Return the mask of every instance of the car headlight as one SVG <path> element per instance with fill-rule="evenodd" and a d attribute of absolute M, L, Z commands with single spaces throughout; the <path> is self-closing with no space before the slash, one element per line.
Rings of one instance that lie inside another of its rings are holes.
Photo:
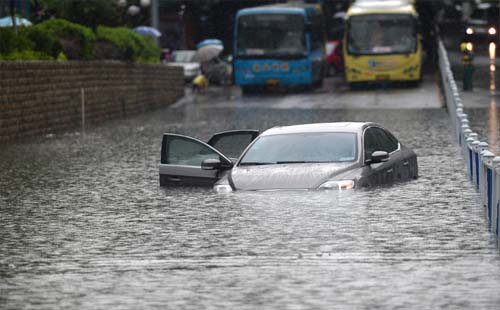
<path fill-rule="evenodd" d="M 488 30 L 488 34 L 491 35 L 495 35 L 496 33 L 496 29 L 494 27 L 490 27 Z"/>
<path fill-rule="evenodd" d="M 474 30 L 470 27 L 469 26 L 466 30 L 466 34 L 470 35 L 474 34 Z"/>
<path fill-rule="evenodd" d="M 233 191 L 232 187 L 230 185 L 226 184 L 218 184 L 220 185 L 215 185 L 213 189 L 218 193 L 229 193 Z"/>
<path fill-rule="evenodd" d="M 356 186 L 354 180 L 341 180 L 339 181 L 328 181 L 324 183 L 319 186 L 319 189 L 325 189 L 344 190 L 352 189 Z"/>

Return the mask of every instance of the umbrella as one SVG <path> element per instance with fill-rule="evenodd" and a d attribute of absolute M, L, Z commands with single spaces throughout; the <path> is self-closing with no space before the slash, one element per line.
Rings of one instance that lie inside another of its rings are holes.
<path fill-rule="evenodd" d="M 206 62 L 211 60 L 216 57 L 221 53 L 223 49 L 223 45 L 206 45 L 197 49 L 196 53 L 193 57 L 193 61 L 198 62 Z"/>
<path fill-rule="evenodd" d="M 206 39 L 198 43 L 196 47 L 199 48 L 200 48 L 207 45 L 219 45 L 223 46 L 223 44 L 221 40 L 217 39 Z"/>
<path fill-rule="evenodd" d="M 146 26 L 140 26 L 133 29 L 136 33 L 143 35 L 145 35 L 155 37 L 159 37 L 161 36 L 161 32 L 156 29 L 152 27 Z"/>
<path fill-rule="evenodd" d="M 13 21 L 11 17 L 12 16 L 7 16 L 0 19 L 0 27 L 6 27 L 13 26 Z M 23 18 L 15 17 L 16 25 L 21 26 L 29 26 L 33 24 L 27 19 Z"/>

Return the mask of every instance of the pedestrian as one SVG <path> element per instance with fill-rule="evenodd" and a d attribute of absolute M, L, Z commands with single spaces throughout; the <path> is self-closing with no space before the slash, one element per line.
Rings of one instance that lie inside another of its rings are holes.
<path fill-rule="evenodd" d="M 169 48 L 166 48 L 163 50 L 162 57 L 163 55 L 162 59 L 162 63 L 167 63 L 171 61 L 172 59 L 171 52 Z"/>
<path fill-rule="evenodd" d="M 472 44 L 470 43 L 464 42 L 460 44 L 460 49 L 462 53 L 463 75 L 463 91 L 473 91 L 473 79 L 474 67 L 473 63 L 474 57 L 472 49 Z"/>

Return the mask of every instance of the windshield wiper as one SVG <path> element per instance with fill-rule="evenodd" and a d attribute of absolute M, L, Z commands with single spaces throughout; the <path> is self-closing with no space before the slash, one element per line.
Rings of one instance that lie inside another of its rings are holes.
<path fill-rule="evenodd" d="M 240 166 L 257 165 L 269 165 L 274 163 L 266 162 L 243 162 L 239 164 Z"/>

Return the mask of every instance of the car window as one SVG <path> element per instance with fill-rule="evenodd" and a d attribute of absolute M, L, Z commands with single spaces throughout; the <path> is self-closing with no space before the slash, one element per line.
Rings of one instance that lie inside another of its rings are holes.
<path fill-rule="evenodd" d="M 389 137 L 387 133 L 384 129 L 380 128 L 373 128 L 373 132 L 376 137 L 377 143 L 379 147 L 379 150 L 388 152 L 389 153 L 396 151 L 398 148 L 398 143 Z"/>
<path fill-rule="evenodd" d="M 192 62 L 192 58 L 194 57 L 195 52 L 193 51 L 176 51 L 178 52 L 174 52 L 172 57 L 174 62 Z"/>
<path fill-rule="evenodd" d="M 374 134 L 373 129 L 375 128 L 369 128 L 365 130 L 363 139 L 364 149 L 365 160 L 371 158 L 371 154 L 374 152 L 380 150 L 377 148 L 379 148 L 376 137 Z"/>
<path fill-rule="evenodd" d="M 215 159 L 224 160 L 219 155 L 207 146 L 194 140 L 178 136 L 173 136 L 168 139 L 165 149 L 165 164 L 194 166 L 201 167 L 202 160 L 209 159 Z"/>
<path fill-rule="evenodd" d="M 207 143 L 212 146 L 218 150 L 226 156 L 232 158 L 238 158 L 244 150 L 255 138 L 258 134 L 258 131 L 243 131 L 239 132 L 230 132 L 218 134 L 214 135 Z"/>
<path fill-rule="evenodd" d="M 264 164 L 287 163 L 292 163 L 296 162 L 300 163 L 315 162 L 349 162 L 357 160 L 357 143 L 356 134 L 352 133 L 322 133 L 300 133 L 265 136 L 260 137 L 250 148 L 244 155 L 240 162 L 240 165 L 256 163 Z"/>

